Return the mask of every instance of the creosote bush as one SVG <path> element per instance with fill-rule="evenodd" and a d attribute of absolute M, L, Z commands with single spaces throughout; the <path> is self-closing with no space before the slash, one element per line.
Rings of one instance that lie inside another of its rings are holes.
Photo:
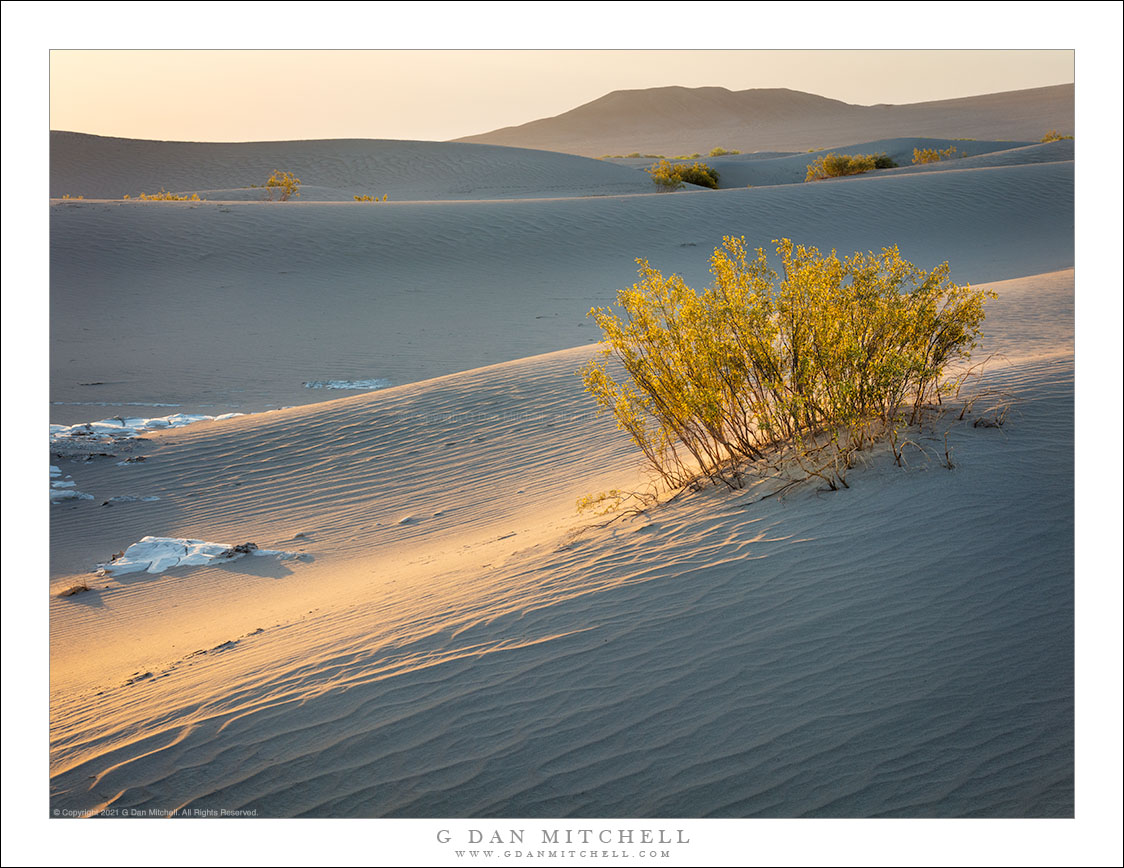
<path fill-rule="evenodd" d="M 366 194 L 364 195 L 354 195 L 353 197 L 356 202 L 386 202 L 388 199 L 388 194 L 385 194 L 381 197 Z"/>
<path fill-rule="evenodd" d="M 894 168 L 897 164 L 885 154 L 858 154 L 852 155 L 829 153 L 808 164 L 805 181 L 813 181 L 833 177 L 839 177 L 860 174 L 877 169 Z"/>
<path fill-rule="evenodd" d="M 951 159 L 957 156 L 957 149 L 954 145 L 942 150 L 932 149 L 922 149 L 914 148 L 913 155 L 912 164 L 916 165 L 937 162 L 947 159 Z"/>
<path fill-rule="evenodd" d="M 628 434 L 667 485 L 682 487 L 706 478 L 735 488 L 744 486 L 748 465 L 762 474 L 796 466 L 805 478 L 818 477 L 832 489 L 847 485 L 845 476 L 856 452 L 912 423 L 956 383 L 954 366 L 967 361 L 980 333 L 987 293 L 950 282 L 948 262 L 928 272 L 902 259 L 897 247 L 841 259 L 783 239 L 774 242 L 782 274 L 770 268 L 764 249 L 748 252 L 744 238 L 726 237 L 710 259 L 714 284 L 699 294 L 676 275 L 667 276 L 638 259 L 640 282 L 618 293 L 619 315 L 606 307 L 590 311 L 604 333 L 604 350 L 582 370 L 585 388 Z"/>
<path fill-rule="evenodd" d="M 709 152 L 709 157 L 714 157 L 728 155 L 737 155 L 741 153 L 739 150 L 728 150 L 720 146 L 717 146 Z"/>
<path fill-rule="evenodd" d="M 1063 135 L 1059 130 L 1051 129 L 1044 135 L 1040 141 L 1042 143 L 1064 140 L 1070 140 L 1074 139 L 1074 135 Z"/>
<path fill-rule="evenodd" d="M 267 198 L 272 201 L 275 193 L 277 194 L 279 201 L 286 201 L 292 197 L 300 195 L 299 188 L 301 181 L 291 172 L 275 170 L 265 184 Z"/>
<path fill-rule="evenodd" d="M 644 170 L 650 174 L 655 184 L 663 190 L 670 191 L 680 189 L 685 183 L 689 183 L 713 189 L 718 189 L 719 176 L 718 172 L 703 163 L 696 162 L 691 165 L 676 164 L 663 159 Z"/>

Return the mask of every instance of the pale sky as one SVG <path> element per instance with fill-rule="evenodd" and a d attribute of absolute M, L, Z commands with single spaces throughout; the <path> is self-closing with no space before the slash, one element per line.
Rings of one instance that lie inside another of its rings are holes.
<path fill-rule="evenodd" d="M 206 141 L 251 141 L 326 138 L 375 138 L 445 140 L 556 115 L 615 90 L 671 85 L 725 87 L 731 89 L 786 87 L 858 104 L 918 102 L 1073 82 L 1074 54 L 1068 50 L 878 50 L 874 51 L 792 50 L 458 50 L 294 50 L 52 50 L 50 54 L 50 128 L 133 138 Z"/>

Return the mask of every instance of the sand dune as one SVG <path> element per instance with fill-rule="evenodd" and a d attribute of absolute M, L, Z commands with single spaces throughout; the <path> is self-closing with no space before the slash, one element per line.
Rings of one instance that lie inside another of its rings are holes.
<path fill-rule="evenodd" d="M 304 154 L 324 189 L 343 191 L 362 165 L 413 164 L 424 202 L 166 203 L 63 201 L 51 205 L 51 422 L 141 419 L 213 417 L 177 428 L 129 427 L 138 437 L 56 445 L 50 479 L 88 496 L 51 505 L 51 808 L 81 811 L 132 808 L 254 809 L 262 816 L 658 817 L 793 816 L 1072 816 L 1074 812 L 1073 533 L 1073 169 L 1071 144 L 1025 145 L 1016 141 L 970 143 L 974 157 L 920 171 L 907 168 L 836 181 L 669 194 L 582 195 L 646 177 L 634 168 L 552 154 L 484 149 L 469 201 L 453 201 L 463 145 L 357 143 L 260 146 L 162 146 L 60 165 L 60 178 L 82 178 L 95 164 L 105 185 L 165 175 L 228 190 L 236 172 L 282 153 Z M 704 285 L 709 255 L 724 234 L 744 235 L 754 247 L 783 236 L 845 253 L 897 243 L 905 257 L 927 267 L 950 259 L 956 279 L 994 286 L 981 354 L 992 356 L 971 414 L 917 433 L 904 469 L 876 450 L 852 474 L 852 489 L 828 494 L 807 486 L 780 498 L 708 488 L 639 515 L 578 515 L 579 496 L 646 485 L 634 448 L 584 393 L 577 373 L 598 337 L 585 315 L 635 280 L 635 256 Z M 91 572 L 146 537 L 188 540 L 204 557 L 157 572 Z M 519 165 L 531 192 L 509 196 L 486 177 Z M 729 165 L 782 174 L 783 156 L 733 159 Z M 213 559 L 246 542 L 285 556 Z M 1002 428 L 971 424 L 1010 405 Z M 534 185 L 566 169 L 561 188 Z M 57 596 L 84 580 L 91 590 Z"/>
<path fill-rule="evenodd" d="M 390 200 L 473 199 L 601 195 L 651 191 L 648 179 L 603 162 L 567 155 L 485 145 L 375 140 L 344 140 L 250 143 L 160 142 L 106 137 L 52 130 L 50 160 L 51 196 L 121 199 L 126 193 L 133 198 L 165 189 L 178 194 L 196 193 L 207 200 L 258 200 L 266 193 L 250 185 L 263 185 L 274 170 L 291 171 L 301 180 L 300 201 L 354 201 L 356 195 L 388 196 Z"/>
<path fill-rule="evenodd" d="M 383 380 L 399 384 L 591 342 L 597 337 L 586 313 L 635 281 L 637 256 L 700 285 L 706 282 L 708 257 L 724 234 L 744 235 L 753 246 L 767 246 L 778 236 L 848 252 L 897 242 L 906 258 L 929 267 L 948 258 L 960 280 L 982 281 L 1055 270 L 1073 263 L 1073 162 L 1051 162 L 980 169 L 875 176 L 766 188 L 581 199 L 364 205 L 64 202 L 52 207 L 51 310 L 52 422 L 71 424 L 139 411 L 123 404 L 170 403 L 178 406 L 158 411 L 214 415 L 320 401 L 326 395 L 303 384 L 331 380 Z"/>
<path fill-rule="evenodd" d="M 751 186 L 755 187 L 806 182 L 808 165 L 827 154 L 885 154 L 898 164 L 898 169 L 877 170 L 879 175 L 891 172 L 902 174 L 910 172 L 992 167 L 1050 162 L 1067 162 L 1073 160 L 1073 141 L 1044 143 L 996 142 L 965 142 L 960 140 L 913 137 L 881 140 L 837 146 L 822 151 L 762 157 L 755 155 L 738 155 L 708 158 L 705 163 L 719 172 L 719 187 L 723 189 Z M 935 163 L 912 165 L 914 149 L 946 150 L 951 147 L 956 149 L 955 157 Z M 651 165 L 651 160 L 618 160 L 614 162 L 641 168 Z"/>
<path fill-rule="evenodd" d="M 1073 133 L 1074 86 L 1070 84 L 916 104 L 859 106 L 787 89 L 755 89 L 733 92 L 723 88 L 671 87 L 617 91 L 557 116 L 462 138 L 457 141 L 496 144 L 594 156 L 637 152 L 673 155 L 698 151 L 705 154 L 717 146 L 748 151 L 801 151 L 850 141 L 915 136 L 1036 141 L 1051 127 Z"/>
<path fill-rule="evenodd" d="M 149 460 L 127 470 L 105 462 L 82 467 L 84 487 L 103 492 L 120 485 L 163 494 L 159 505 L 56 514 L 56 571 L 79 570 L 94 551 L 133 542 L 143 530 L 189 536 L 200 532 L 306 551 L 314 560 L 289 566 L 256 561 L 96 580 L 93 593 L 52 601 L 52 805 L 75 809 L 145 806 L 255 808 L 267 815 L 388 816 L 825 816 L 1065 815 L 1072 809 L 1072 463 L 1056 456 L 1072 439 L 1072 271 L 1001 283 L 989 350 L 1019 357 L 995 368 L 988 383 L 1016 403 L 1013 422 L 999 431 L 952 424 L 953 472 L 940 465 L 941 431 L 904 471 L 873 454 L 850 490 L 828 496 L 805 490 L 778 502 L 711 489 L 643 516 L 579 534 L 575 495 L 638 478 L 633 454 L 607 421 L 593 419 L 573 371 L 589 351 L 582 348 L 322 404 L 160 433 L 144 448 Z"/>

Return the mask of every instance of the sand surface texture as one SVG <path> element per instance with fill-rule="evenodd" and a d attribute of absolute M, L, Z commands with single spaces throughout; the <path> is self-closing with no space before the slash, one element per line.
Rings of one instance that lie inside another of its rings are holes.
<path fill-rule="evenodd" d="M 507 816 L 512 817 L 1073 816 L 1073 528 L 1073 154 L 1006 133 L 958 164 L 807 184 L 778 179 L 763 187 L 659 194 L 636 168 L 556 155 L 425 143 L 122 144 L 138 175 L 108 157 L 101 177 L 56 137 L 61 178 L 51 191 L 111 195 L 146 187 L 235 189 L 250 166 L 274 167 L 278 147 L 324 169 L 323 189 L 350 191 L 356 153 L 403 165 L 431 201 L 162 203 L 62 201 L 51 206 L 52 422 L 69 425 L 112 417 L 247 414 L 58 448 L 50 477 L 91 496 L 51 505 L 51 808 L 256 808 L 262 816 Z M 811 485 L 763 501 L 764 488 L 705 489 L 640 515 L 579 516 L 577 498 L 646 482 L 634 448 L 595 407 L 576 374 L 599 336 L 584 314 L 634 281 L 636 256 L 703 286 L 709 254 L 726 233 L 763 247 L 782 236 L 846 253 L 898 243 L 904 257 L 926 267 L 950 259 L 955 277 L 996 289 L 985 324 L 983 395 L 966 417 L 920 433 L 903 469 L 883 450 L 868 452 L 844 491 L 824 494 Z M 201 562 L 113 573 L 111 556 L 148 537 L 192 542 Z M 277 556 L 212 559 L 248 541 Z M 516 166 L 527 172 L 512 189 L 491 184 Z M 307 388 L 332 381 L 366 383 L 354 392 Z M 1002 428 L 972 427 L 1009 407 Z M 57 596 L 82 581 L 90 591 Z"/>

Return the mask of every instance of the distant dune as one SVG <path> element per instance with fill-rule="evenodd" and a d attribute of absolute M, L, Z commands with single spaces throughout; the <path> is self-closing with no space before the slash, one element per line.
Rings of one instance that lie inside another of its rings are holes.
<path fill-rule="evenodd" d="M 61 203 L 51 209 L 52 401 L 52 422 L 71 424 L 97 418 L 86 401 L 174 402 L 178 412 L 215 414 L 321 401 L 332 395 L 302 385 L 311 381 L 384 379 L 399 384 L 584 344 L 598 337 L 585 314 L 636 280 L 635 256 L 701 285 L 707 280 L 708 256 L 724 234 L 744 235 L 754 247 L 786 235 L 822 247 L 851 251 L 898 243 L 907 259 L 929 267 L 949 258 L 957 278 L 978 282 L 1073 267 L 1072 161 L 897 175 L 897 171 L 807 184 L 630 196 L 454 202 L 326 203 Z M 640 170 L 606 164 L 606 168 L 631 174 L 653 187 Z"/>
<path fill-rule="evenodd" d="M 797 151 L 874 139 L 916 136 L 1036 141 L 1051 127 L 1072 134 L 1074 123 L 1074 85 L 1060 85 L 956 99 L 901 105 L 855 105 L 789 89 L 754 89 L 734 91 L 719 87 L 690 88 L 672 87 L 616 91 L 557 116 L 462 138 L 456 141 L 534 148 L 590 156 L 639 152 L 673 155 L 698 151 L 704 154 L 716 146 L 745 151 Z"/>
<path fill-rule="evenodd" d="M 166 142 L 96 136 L 73 132 L 51 131 L 50 190 L 51 197 L 119 198 L 166 190 L 177 193 L 197 193 L 208 200 L 248 200 L 264 198 L 263 185 L 275 169 L 293 172 L 302 181 L 300 201 L 353 201 L 355 195 L 387 196 L 393 201 L 517 198 L 621 194 L 652 191 L 649 179 L 627 168 L 574 156 L 484 145 L 384 140 L 322 140 L 246 143 Z"/>

